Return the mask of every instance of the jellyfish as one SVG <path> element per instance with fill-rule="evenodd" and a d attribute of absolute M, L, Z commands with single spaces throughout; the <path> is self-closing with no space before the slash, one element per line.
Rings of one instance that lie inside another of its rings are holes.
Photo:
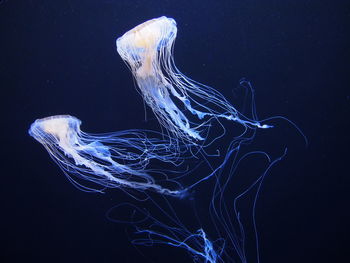
<path fill-rule="evenodd" d="M 179 196 L 184 193 L 184 189 L 181 189 L 181 185 L 166 178 L 162 178 L 162 182 L 173 183 L 177 189 L 173 190 L 162 186 L 156 182 L 155 175 L 167 176 L 166 171 L 148 168 L 150 161 L 155 160 L 177 166 L 180 162 L 180 157 L 177 152 L 173 150 L 171 144 L 167 144 L 164 139 L 148 138 L 145 131 L 130 130 L 101 134 L 89 134 L 80 130 L 81 121 L 75 117 L 68 115 L 58 115 L 36 120 L 31 126 L 28 133 L 45 147 L 51 157 L 63 171 L 69 180 L 80 189 L 85 191 L 100 192 L 107 188 L 131 189 L 140 191 L 151 190 L 166 195 Z M 91 184 L 83 184 L 81 181 L 89 182 Z"/>
<path fill-rule="evenodd" d="M 272 126 L 263 124 L 256 119 L 247 117 L 241 113 L 219 92 L 215 89 L 195 81 L 187 77 L 178 70 L 174 62 L 173 48 L 177 32 L 176 23 L 174 19 L 163 16 L 145 22 L 139 25 L 127 32 L 116 40 L 117 51 L 121 57 L 129 67 L 136 81 L 137 85 L 144 100 L 153 111 L 158 120 L 163 127 L 177 138 L 187 141 L 200 142 L 206 139 L 212 120 L 218 120 L 225 119 L 243 125 L 245 129 L 252 128 L 268 128 Z"/>

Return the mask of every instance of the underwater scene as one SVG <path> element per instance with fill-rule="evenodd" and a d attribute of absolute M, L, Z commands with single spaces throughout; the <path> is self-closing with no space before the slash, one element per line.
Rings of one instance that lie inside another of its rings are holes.
<path fill-rule="evenodd" d="M 348 206 L 349 114 L 348 61 L 348 34 L 345 23 L 349 18 L 350 10 L 345 1 L 332 2 L 312 1 L 173 1 L 75 0 L 53 1 L 34 0 L 22 1 L 9 0 L 0 2 L 0 12 L 2 41 L 0 69 L 5 121 L 15 125 L 5 133 L 3 198 L 2 262 L 203 262 L 207 263 L 290 262 L 345 262 L 349 217 Z"/>

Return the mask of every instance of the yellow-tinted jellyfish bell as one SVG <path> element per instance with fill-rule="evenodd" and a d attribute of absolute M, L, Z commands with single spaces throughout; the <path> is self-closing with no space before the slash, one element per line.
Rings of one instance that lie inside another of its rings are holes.
<path fill-rule="evenodd" d="M 147 21 L 137 26 L 123 35 L 123 36 L 117 39 L 117 47 L 119 55 L 130 65 L 132 72 L 141 78 L 146 78 L 150 76 L 154 76 L 160 68 L 157 62 L 158 54 L 162 47 L 170 47 L 176 36 L 177 30 L 175 20 L 165 16 Z"/>

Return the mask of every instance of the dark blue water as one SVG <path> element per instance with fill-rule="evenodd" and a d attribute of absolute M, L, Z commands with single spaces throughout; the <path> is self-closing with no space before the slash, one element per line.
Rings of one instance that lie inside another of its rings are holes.
<path fill-rule="evenodd" d="M 177 20 L 178 32 L 175 48 L 175 59 L 180 70 L 193 79 L 214 87 L 225 95 L 233 104 L 239 99 L 234 92 L 242 76 L 251 81 L 254 87 L 259 118 L 265 118 L 274 115 L 282 115 L 296 122 L 309 139 L 309 146 L 305 148 L 302 139 L 293 128 L 286 126 L 277 134 L 290 149 L 286 158 L 274 168 L 264 184 L 257 207 L 257 220 L 260 236 L 261 262 L 345 262 L 348 238 L 349 206 L 348 190 L 349 186 L 349 39 L 346 25 L 349 21 L 350 9 L 346 1 L 120 1 L 77 1 L 73 0 L 51 1 L 28 0 L 24 1 L 7 0 L 0 3 L 0 79 L 2 104 L 2 171 L 1 254 L 2 262 L 193 262 L 185 250 L 161 246 L 135 248 L 130 243 L 132 232 L 128 226 L 111 222 L 104 216 L 108 209 L 127 197 L 122 191 L 112 190 L 103 195 L 80 192 L 70 184 L 42 147 L 26 133 L 34 119 L 59 114 L 70 114 L 83 120 L 83 131 L 102 132 L 139 128 L 160 129 L 149 108 L 146 123 L 143 101 L 134 87 L 130 73 L 116 51 L 115 40 L 131 28 L 149 19 L 165 15 Z M 275 145 L 268 145 L 273 152 Z M 179 214 L 187 214 L 183 209 Z"/>

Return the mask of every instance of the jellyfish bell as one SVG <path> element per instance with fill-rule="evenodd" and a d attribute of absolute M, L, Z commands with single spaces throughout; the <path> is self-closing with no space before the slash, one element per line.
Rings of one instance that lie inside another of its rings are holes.
<path fill-rule="evenodd" d="M 124 60 L 128 62 L 133 72 L 143 79 L 156 73 L 153 66 L 157 66 L 153 63 L 157 56 L 157 51 L 158 51 L 165 47 L 171 47 L 177 32 L 176 23 L 174 19 L 163 16 L 161 17 L 149 20 L 139 25 L 127 32 L 121 37 L 117 39 L 116 43 L 118 52 Z"/>
<path fill-rule="evenodd" d="M 122 48 L 123 46 L 129 48 L 138 48 L 144 51 L 153 51 L 153 48 L 158 48 L 167 44 L 171 45 L 172 41 L 175 39 L 177 31 L 176 24 L 174 19 L 163 16 L 161 17 L 149 20 L 135 27 L 127 32 L 121 37 L 117 39 L 117 43 L 118 47 Z"/>
<path fill-rule="evenodd" d="M 28 131 L 31 136 L 41 143 L 45 143 L 45 139 L 50 138 L 57 141 L 57 143 L 68 144 L 72 142 L 72 137 L 76 137 L 80 130 L 81 121 L 73 116 L 67 115 L 57 115 L 36 120 L 30 127 L 29 131 Z"/>

